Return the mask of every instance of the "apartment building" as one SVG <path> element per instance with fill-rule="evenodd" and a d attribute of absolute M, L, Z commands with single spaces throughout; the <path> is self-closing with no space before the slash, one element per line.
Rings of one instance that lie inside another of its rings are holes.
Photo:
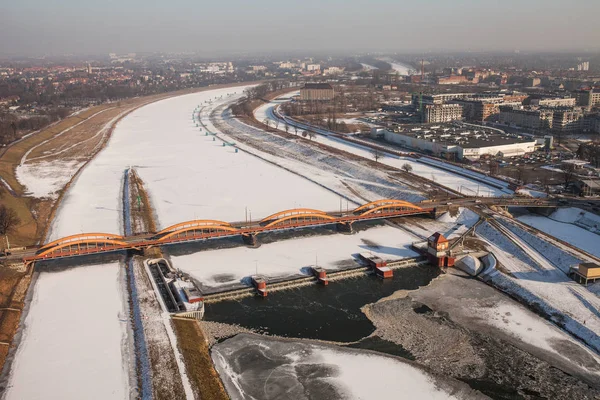
<path fill-rule="evenodd" d="M 423 111 L 422 109 L 423 122 L 428 123 L 435 123 L 448 122 L 462 119 L 462 107 L 458 104 L 429 104 L 424 106 Z"/>

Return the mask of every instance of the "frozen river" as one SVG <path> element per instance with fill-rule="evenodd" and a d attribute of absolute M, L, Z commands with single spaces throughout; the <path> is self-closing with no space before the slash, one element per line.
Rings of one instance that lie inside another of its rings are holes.
<path fill-rule="evenodd" d="M 49 240 L 84 232 L 122 233 L 122 187 L 124 170 L 135 167 L 148 190 L 160 228 L 190 219 L 244 220 L 247 209 L 254 219 L 286 209 L 301 207 L 332 210 L 340 208 L 340 197 L 336 193 L 245 152 L 238 152 L 207 135 L 192 121 L 192 113 L 199 105 L 207 112 L 225 102 L 231 102 L 242 95 L 244 87 L 214 90 L 167 99 L 139 108 L 119 122 L 108 144 L 74 181 L 62 201 L 50 229 Z M 127 321 L 129 320 L 123 266 L 115 262 L 101 265 L 74 267 L 60 271 L 41 272 L 33 289 L 33 298 L 11 373 L 7 398 L 38 398 L 50 393 L 61 399 L 100 398 L 128 398 L 136 386 L 131 375 L 132 344 Z M 338 235 L 325 239 L 309 239 L 305 247 L 274 244 L 258 250 L 262 259 L 271 259 L 276 274 L 295 274 L 313 259 L 313 246 L 319 253 L 324 263 L 332 263 L 341 256 L 346 258 L 376 241 L 385 252 L 386 246 L 400 247 L 392 257 L 413 255 L 405 248 L 412 238 L 392 228 L 377 228 L 370 233 L 354 237 Z M 200 277 L 209 277 L 218 272 L 229 273 L 237 279 L 247 273 L 243 263 L 228 263 L 217 258 L 207 265 L 203 261 L 209 256 L 198 253 L 175 258 L 175 267 L 187 269 Z M 257 258 L 243 253 L 241 259 Z M 285 253 L 290 257 L 276 259 Z"/>

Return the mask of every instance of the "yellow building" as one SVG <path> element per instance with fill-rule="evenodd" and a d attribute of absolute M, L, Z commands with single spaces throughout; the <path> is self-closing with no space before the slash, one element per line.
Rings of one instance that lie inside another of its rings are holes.
<path fill-rule="evenodd" d="M 600 279 L 600 265 L 593 263 L 589 262 L 587 263 L 582 263 L 575 267 L 570 267 L 570 275 L 572 275 L 574 280 L 576 280 L 580 283 L 585 283 L 586 286 L 589 281 L 594 282 L 598 279 Z"/>

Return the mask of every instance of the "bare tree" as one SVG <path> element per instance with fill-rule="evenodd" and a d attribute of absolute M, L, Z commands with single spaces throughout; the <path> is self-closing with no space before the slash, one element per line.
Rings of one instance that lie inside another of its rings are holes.
<path fill-rule="evenodd" d="M 375 161 L 376 162 L 380 161 L 378 160 L 385 157 L 385 154 L 380 150 L 376 148 L 371 150 L 371 155 Z"/>
<path fill-rule="evenodd" d="M 316 135 L 313 131 L 309 131 L 308 134 L 309 139 L 311 140 L 316 139 Z"/>
<path fill-rule="evenodd" d="M 575 170 L 575 166 L 572 164 L 567 164 L 563 169 L 564 182 L 566 186 L 567 185 L 573 181 L 576 175 Z"/>
<path fill-rule="evenodd" d="M 17 226 L 21 221 L 16 212 L 16 211 L 3 205 L 0 205 L 0 234 L 5 236 Z"/>
<path fill-rule="evenodd" d="M 297 136 L 298 132 L 298 128 L 295 124 L 294 126 L 295 133 Z"/>
<path fill-rule="evenodd" d="M 308 136 L 308 132 L 306 130 L 302 132 L 302 137 L 306 138 Z"/>
<path fill-rule="evenodd" d="M 287 122 L 284 124 L 284 126 L 285 132 L 288 133 L 290 127 Z"/>
<path fill-rule="evenodd" d="M 516 178 L 520 183 L 524 184 L 525 182 L 525 168 L 523 167 L 518 167 L 516 171 Z"/>
<path fill-rule="evenodd" d="M 280 123 L 279 119 L 276 119 L 275 124 L 275 128 L 278 129 Z"/>
<path fill-rule="evenodd" d="M 408 163 L 404 163 L 401 167 L 401 169 L 408 173 L 410 173 L 413 169 L 412 165 L 411 165 Z"/>
<path fill-rule="evenodd" d="M 263 125 L 264 123 L 267 127 L 267 131 L 270 126 L 270 120 L 267 118 L 266 117 L 263 121 Z"/>

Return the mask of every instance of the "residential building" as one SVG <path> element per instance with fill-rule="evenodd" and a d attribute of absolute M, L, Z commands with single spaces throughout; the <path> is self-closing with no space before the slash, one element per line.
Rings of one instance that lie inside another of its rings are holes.
<path fill-rule="evenodd" d="M 345 68 L 337 67 L 328 67 L 323 70 L 323 75 L 338 75 L 342 73 L 343 73 L 344 69 Z"/>
<path fill-rule="evenodd" d="M 584 179 L 585 180 L 580 180 L 575 183 L 575 185 L 583 196 L 600 196 L 600 180 Z"/>
<path fill-rule="evenodd" d="M 475 121 L 486 121 L 491 119 L 499 114 L 499 103 L 503 100 L 500 98 L 492 98 L 494 99 L 478 100 L 465 100 L 467 99 L 454 100 L 453 102 L 462 106 L 463 108 L 463 115 L 466 120 Z"/>
<path fill-rule="evenodd" d="M 576 98 L 570 97 L 561 98 L 557 97 L 555 98 L 546 98 L 532 99 L 530 104 L 533 105 L 548 107 L 572 107 L 576 105 Z"/>
<path fill-rule="evenodd" d="M 553 110 L 549 109 L 544 109 L 536 108 L 538 109 L 527 108 L 527 109 L 501 105 L 499 108 L 499 122 L 507 125 L 533 129 L 548 129 L 552 127 L 553 114 Z"/>
<path fill-rule="evenodd" d="M 306 83 L 300 91 L 300 101 L 331 101 L 334 97 L 334 90 L 331 84 L 327 83 Z"/>
<path fill-rule="evenodd" d="M 291 62 L 282 62 L 279 64 L 279 68 L 282 69 L 291 69 L 296 67 L 296 64 Z"/>
<path fill-rule="evenodd" d="M 429 123 L 435 123 L 448 122 L 462 119 L 462 107 L 458 104 L 429 104 L 425 105 L 422 111 L 422 122 Z"/>
<path fill-rule="evenodd" d="M 589 110 L 596 106 L 600 106 L 600 90 L 588 89 L 590 90 L 579 90 L 575 92 L 576 104 L 583 107 L 587 110 Z"/>
<path fill-rule="evenodd" d="M 577 107 L 573 108 L 567 108 L 557 109 L 553 111 L 553 118 L 552 127 L 553 131 L 558 132 L 562 132 L 566 133 L 583 131 L 584 127 L 584 113 L 582 109 Z"/>
<path fill-rule="evenodd" d="M 587 62 L 583 62 L 577 65 L 576 70 L 579 71 L 588 71 L 589 69 L 589 61 L 585 61 Z"/>
<path fill-rule="evenodd" d="M 437 80 L 437 84 L 442 85 L 452 85 L 468 83 L 469 82 L 466 76 L 458 75 L 450 75 L 452 76 L 440 77 Z"/>
<path fill-rule="evenodd" d="M 523 86 L 528 87 L 533 87 L 540 86 L 541 84 L 541 79 L 537 77 L 527 77 L 529 78 L 525 78 L 523 82 Z"/>
<path fill-rule="evenodd" d="M 306 66 L 306 70 L 310 72 L 311 71 L 320 71 L 320 64 L 307 64 Z"/>

